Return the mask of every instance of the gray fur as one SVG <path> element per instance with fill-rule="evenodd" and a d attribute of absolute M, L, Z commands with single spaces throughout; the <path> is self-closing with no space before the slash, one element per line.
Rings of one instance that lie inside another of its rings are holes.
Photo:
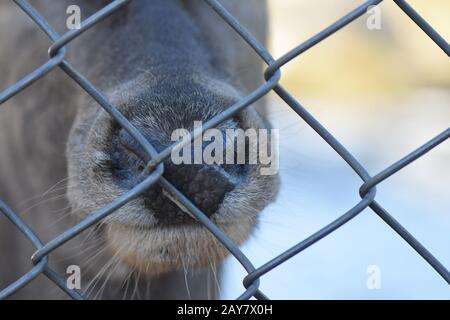
<path fill-rule="evenodd" d="M 125 9 L 116 13 L 69 44 L 67 60 L 98 87 L 130 120 L 135 126 L 162 141 L 166 139 L 172 129 L 188 125 L 194 120 L 207 120 L 262 83 L 261 64 L 255 54 L 212 10 L 199 0 L 135 0 Z M 46 199 L 57 196 L 53 201 L 45 201 L 22 214 L 43 241 L 47 242 L 87 215 L 100 208 L 126 191 L 114 184 L 108 174 L 99 176 L 94 169 L 109 155 L 103 151 L 111 148 L 112 119 L 60 70 L 56 70 L 0 107 L 0 197 L 19 213 L 30 206 L 26 199 Z M 104 224 L 74 239 L 51 255 L 51 265 L 63 274 L 68 264 L 82 264 L 83 253 L 102 251 L 83 274 L 83 286 L 115 255 L 113 270 L 107 270 L 112 275 L 100 277 L 100 284 L 91 294 L 91 298 L 212 298 L 216 296 L 215 272 L 226 252 L 209 233 L 199 226 L 159 227 L 138 198 L 109 217 Z M 6 88 L 44 62 L 50 42 L 24 14 L 10 2 L 1 1 L 0 6 L 0 89 Z M 246 240 L 257 222 L 257 214 L 275 197 L 278 187 L 277 176 L 260 176 L 258 167 L 253 167 L 247 184 L 230 193 L 212 219 L 239 244 Z M 0 217 L 0 288 L 4 287 L 32 268 L 29 258 L 34 249 L 4 217 Z M 263 43 L 266 36 L 266 9 L 264 0 L 222 1 L 236 17 Z M 32 2 L 61 34 L 65 31 L 66 7 L 70 4 L 80 4 L 84 19 L 109 1 L 37 0 Z M 42 275 L 13 298 L 61 298 L 65 295 Z M 234 119 L 243 128 L 257 128 L 266 126 L 253 108 L 263 108 L 261 101 Z M 130 274 L 130 289 L 126 293 L 123 283 Z M 73 212 L 64 216 L 61 207 Z M 135 258 L 144 261 L 152 261 L 145 266 Z M 118 247 L 125 244 L 124 254 Z"/>

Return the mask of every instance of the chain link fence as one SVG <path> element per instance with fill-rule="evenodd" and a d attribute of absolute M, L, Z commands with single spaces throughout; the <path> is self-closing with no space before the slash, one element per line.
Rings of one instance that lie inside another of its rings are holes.
<path fill-rule="evenodd" d="M 185 139 L 159 152 L 141 134 L 108 100 L 103 94 L 97 89 L 65 59 L 66 45 L 87 30 L 131 2 L 131 0 L 115 0 L 82 22 L 81 28 L 69 31 L 63 35 L 59 35 L 47 21 L 25 0 L 14 0 L 18 7 L 26 13 L 47 35 L 54 42 L 49 49 L 49 58 L 47 62 L 10 87 L 0 93 L 0 105 L 58 67 L 77 83 L 135 139 L 139 142 L 151 159 L 144 171 L 146 178 L 131 190 L 50 241 L 44 244 L 33 231 L 7 204 L 0 200 L 0 210 L 29 240 L 37 248 L 31 259 L 32 269 L 0 292 L 0 299 L 4 299 L 21 289 L 41 274 L 45 275 L 73 299 L 84 299 L 83 295 L 76 290 L 68 289 L 66 285 L 66 279 L 48 266 L 49 256 L 53 251 L 85 230 L 93 226 L 119 208 L 138 196 L 153 185 L 158 184 L 170 192 L 221 242 L 246 270 L 248 274 L 243 280 L 245 290 L 237 299 L 269 299 L 259 288 L 260 278 L 270 271 L 344 225 L 368 207 L 386 223 L 438 272 L 444 281 L 450 284 L 450 272 L 388 212 L 376 200 L 376 186 L 445 141 L 450 137 L 450 127 L 440 134 L 376 175 L 370 175 L 361 163 L 287 91 L 278 83 L 281 77 L 280 68 L 363 15 L 372 6 L 380 4 L 382 0 L 367 1 L 319 33 L 275 60 L 264 46 L 255 39 L 251 33 L 216 0 L 203 0 L 239 34 L 267 65 L 264 75 L 266 82 L 250 94 L 204 124 L 202 131 L 215 127 L 272 91 L 284 100 L 308 125 L 314 129 L 359 176 L 362 182 L 359 192 L 361 199 L 357 204 L 334 221 L 276 257 L 259 267 L 255 267 L 232 240 L 187 198 L 162 176 L 164 171 L 162 161 L 169 157 L 173 148 L 186 145 L 203 133 L 194 131 L 189 140 Z M 405 0 L 393 0 L 403 10 L 449 57 L 450 46 Z"/>

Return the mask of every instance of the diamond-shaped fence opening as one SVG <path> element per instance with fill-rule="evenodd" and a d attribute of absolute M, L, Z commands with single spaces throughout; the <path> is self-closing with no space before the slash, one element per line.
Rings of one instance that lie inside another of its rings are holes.
<path fill-rule="evenodd" d="M 42 273 L 74 299 L 84 299 L 83 295 L 77 291 L 66 287 L 64 278 L 48 266 L 49 255 L 56 249 L 109 215 L 155 184 L 159 184 L 167 190 L 197 218 L 229 251 L 240 263 L 248 273 L 243 282 L 245 290 L 237 299 L 268 299 L 266 295 L 259 290 L 259 279 L 270 271 L 336 230 L 342 226 L 368 207 L 386 223 L 438 272 L 444 281 L 450 284 L 450 273 L 442 263 L 438 260 L 376 201 L 376 186 L 446 140 L 450 137 L 450 128 L 440 134 L 376 175 L 371 176 L 360 162 L 286 90 L 278 83 L 281 77 L 280 68 L 351 23 L 365 13 L 372 6 L 380 4 L 382 0 L 367 1 L 300 45 L 275 60 L 264 46 L 256 40 L 252 34 L 216 0 L 204 0 L 217 15 L 232 27 L 260 57 L 268 65 L 264 74 L 266 82 L 251 93 L 203 125 L 202 132 L 196 132 L 190 136 L 190 140 L 183 140 L 159 152 L 143 136 L 94 85 L 74 68 L 65 58 L 65 46 L 84 32 L 127 4 L 132 0 L 115 0 L 82 22 L 80 29 L 72 30 L 60 36 L 40 13 L 25 0 L 14 0 L 18 7 L 26 13 L 47 35 L 53 43 L 49 49 L 49 58 L 47 62 L 4 91 L 0 93 L 0 105 L 14 96 L 55 69 L 60 68 L 81 87 L 131 135 L 144 149 L 150 160 L 142 174 L 146 178 L 131 190 L 45 244 L 41 242 L 30 227 L 5 203 L 0 200 L 0 212 L 8 218 L 30 241 L 37 248 L 30 261 L 30 271 L 0 292 L 0 299 L 4 299 L 24 287 Z M 275 93 L 298 114 L 300 118 L 316 131 L 322 138 L 361 178 L 362 184 L 358 191 L 361 197 L 360 201 L 334 221 L 276 257 L 259 267 L 255 267 L 235 243 L 186 197 L 162 176 L 164 169 L 162 162 L 171 154 L 172 149 L 189 143 L 206 130 L 214 127 L 247 107 L 271 91 Z M 450 46 L 405 0 L 394 0 L 398 7 L 440 47 L 446 55 L 450 56 Z"/>

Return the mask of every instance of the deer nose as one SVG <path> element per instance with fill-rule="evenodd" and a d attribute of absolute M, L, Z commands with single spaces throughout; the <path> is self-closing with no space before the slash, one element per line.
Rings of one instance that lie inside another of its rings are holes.
<path fill-rule="evenodd" d="M 174 164 L 170 157 L 164 161 L 164 172 L 163 176 L 198 207 L 206 216 L 210 217 L 217 212 L 227 193 L 231 191 L 235 188 L 235 178 L 222 166 L 211 164 Z M 166 224 L 171 224 L 193 222 L 194 220 L 189 211 L 173 196 L 158 185 L 155 185 L 143 193 L 145 206 L 152 212 L 159 223 Z M 123 147 L 123 152 L 130 153 L 138 157 L 145 163 L 149 160 L 141 146 L 123 129 L 119 132 L 119 139 L 120 143 Z M 159 153 L 168 146 L 148 138 L 149 141 Z"/>

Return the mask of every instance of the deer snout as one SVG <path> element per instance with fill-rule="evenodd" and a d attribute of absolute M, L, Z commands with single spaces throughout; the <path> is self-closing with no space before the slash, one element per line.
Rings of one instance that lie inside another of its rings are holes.
<path fill-rule="evenodd" d="M 164 163 L 164 177 L 209 217 L 217 212 L 226 195 L 236 187 L 240 178 L 238 173 L 243 173 L 243 168 L 236 168 L 240 166 L 199 163 L 186 163 L 176 164 L 170 156 Z M 185 207 L 177 199 L 157 184 L 143 193 L 144 204 L 154 216 L 160 224 L 192 223 L 195 219 Z M 120 162 L 119 166 L 122 173 L 119 177 L 124 184 L 132 184 L 143 170 L 146 163 L 150 160 L 142 148 L 128 133 L 125 129 L 121 129 L 118 135 L 118 142 L 117 151 Z M 151 138 L 151 135 L 146 135 L 149 141 L 158 152 L 170 146 Z M 206 149 L 207 143 L 202 144 L 202 150 Z"/>

